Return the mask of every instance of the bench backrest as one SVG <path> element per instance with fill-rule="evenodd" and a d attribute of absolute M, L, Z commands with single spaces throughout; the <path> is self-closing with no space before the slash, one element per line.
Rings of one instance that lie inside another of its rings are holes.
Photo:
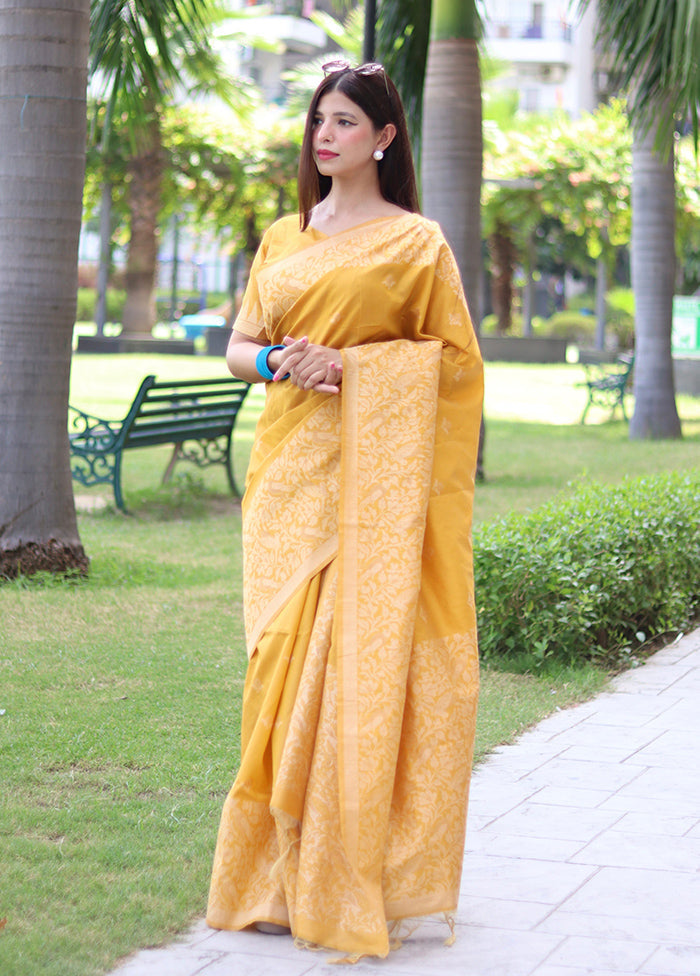
<path fill-rule="evenodd" d="M 145 377 L 122 425 L 120 440 L 123 447 L 175 442 L 179 440 L 212 438 L 231 432 L 235 418 L 249 388 L 247 382 L 231 377 L 201 380 L 159 381 L 153 375 Z"/>

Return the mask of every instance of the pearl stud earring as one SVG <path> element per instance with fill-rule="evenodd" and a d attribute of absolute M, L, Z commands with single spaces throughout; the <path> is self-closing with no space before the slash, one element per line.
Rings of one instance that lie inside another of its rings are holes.
<path fill-rule="evenodd" d="M 377 162 L 381 161 L 384 157 L 384 154 L 382 150 L 378 149 L 376 149 L 373 153 L 373 157 Z"/>

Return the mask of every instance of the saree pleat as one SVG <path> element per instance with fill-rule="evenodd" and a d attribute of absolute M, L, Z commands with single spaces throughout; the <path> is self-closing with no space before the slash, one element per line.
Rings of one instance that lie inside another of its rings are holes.
<path fill-rule="evenodd" d="M 462 425 L 473 422 L 480 401 L 478 353 L 449 358 L 443 342 L 427 335 L 420 341 L 400 338 L 343 348 L 343 396 L 323 397 L 271 384 L 266 417 L 258 432 L 244 502 L 245 613 L 250 661 L 244 690 L 240 769 L 224 806 L 216 849 L 207 920 L 215 928 L 238 929 L 260 921 L 288 925 L 299 942 L 335 949 L 354 957 L 389 953 L 389 922 L 417 915 L 453 912 L 459 889 L 478 686 L 478 669 L 469 530 L 475 442 L 464 452 Z"/>

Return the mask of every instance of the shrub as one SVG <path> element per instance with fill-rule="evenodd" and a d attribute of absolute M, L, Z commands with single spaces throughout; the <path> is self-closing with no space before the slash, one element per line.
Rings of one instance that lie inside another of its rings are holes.
<path fill-rule="evenodd" d="M 700 609 L 700 538 L 697 515 L 700 505 L 699 471 L 688 474 L 671 473 L 651 478 L 625 480 L 620 486 L 582 485 L 566 498 L 558 498 L 526 516 L 510 516 L 487 524 L 475 532 L 474 545 L 476 592 L 482 660 L 494 664 L 505 658 L 525 669 L 538 669 L 551 662 L 568 664 L 597 659 L 607 664 L 621 660 L 630 649 L 655 636 L 687 624 Z"/>
<path fill-rule="evenodd" d="M 95 315 L 95 311 L 96 297 L 94 288 L 84 287 L 79 287 L 77 295 L 76 321 L 87 322 L 94 321 Z"/>
<path fill-rule="evenodd" d="M 593 315 L 595 306 L 595 292 L 584 291 L 567 297 L 566 302 L 567 309 L 574 311 L 580 311 L 586 314 Z"/>
<path fill-rule="evenodd" d="M 606 293 L 606 334 L 610 344 L 620 351 L 632 349 L 634 344 L 634 296 L 632 290 L 628 288 L 616 287 Z M 554 314 L 546 324 L 547 329 L 552 325 L 557 329 L 566 329 L 569 324 L 576 327 L 580 323 L 583 327 L 583 332 L 580 338 L 565 333 L 561 336 L 584 346 L 592 346 L 595 335 L 595 295 L 588 293 L 572 296 L 567 302 L 567 309 L 563 312 Z M 588 319 L 587 323 L 576 316 L 571 313 L 579 313 Z M 553 330 L 552 335 L 558 334 Z"/>
<path fill-rule="evenodd" d="M 545 327 L 547 333 L 550 337 L 565 339 L 571 343 L 583 346 L 593 345 L 596 331 L 596 320 L 594 316 L 575 311 L 565 310 L 554 314 L 547 320 Z"/>
<path fill-rule="evenodd" d="M 493 335 L 497 334 L 498 316 L 494 313 L 490 313 L 483 318 L 481 322 L 480 329 L 482 335 Z M 517 316 L 513 313 L 513 320 Z"/>
<path fill-rule="evenodd" d="M 511 319 L 511 329 L 506 333 L 499 333 L 498 328 L 498 317 L 492 313 L 484 317 L 481 323 L 481 335 L 503 335 L 507 337 L 523 337 L 523 315 L 519 312 L 513 312 Z M 532 318 L 532 329 L 533 335 L 541 335 L 546 332 L 546 320 L 534 315 Z"/>
<path fill-rule="evenodd" d="M 94 288 L 82 288 L 78 289 L 76 316 L 76 321 L 85 322 L 95 322 L 96 292 Z M 125 291 L 107 288 L 107 322 L 121 322 L 126 295 Z"/>
<path fill-rule="evenodd" d="M 620 287 L 611 289 L 607 292 L 606 299 L 609 309 L 618 310 L 625 313 L 633 319 L 634 318 L 635 304 L 634 293 L 631 288 L 623 288 Z"/>
<path fill-rule="evenodd" d="M 616 337 L 617 345 L 620 350 L 629 350 L 633 348 L 634 344 L 634 327 L 635 323 L 634 316 L 622 309 L 609 306 L 607 313 L 607 331 Z"/>

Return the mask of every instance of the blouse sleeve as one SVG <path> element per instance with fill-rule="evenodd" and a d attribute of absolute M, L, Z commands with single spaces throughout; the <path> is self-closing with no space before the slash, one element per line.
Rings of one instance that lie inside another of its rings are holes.
<path fill-rule="evenodd" d="M 453 254 L 444 239 L 438 249 L 432 275 L 430 294 L 420 328 L 419 339 L 438 339 L 443 342 L 443 347 L 450 347 L 457 352 L 465 352 L 473 346 L 478 353 L 478 348 L 471 318 L 463 290 L 460 274 Z"/>
<path fill-rule="evenodd" d="M 257 276 L 266 259 L 270 238 L 269 229 L 265 234 L 252 263 L 240 310 L 233 324 L 233 330 L 253 339 L 261 339 L 269 341 L 266 329 L 261 301 L 258 287 Z"/>

